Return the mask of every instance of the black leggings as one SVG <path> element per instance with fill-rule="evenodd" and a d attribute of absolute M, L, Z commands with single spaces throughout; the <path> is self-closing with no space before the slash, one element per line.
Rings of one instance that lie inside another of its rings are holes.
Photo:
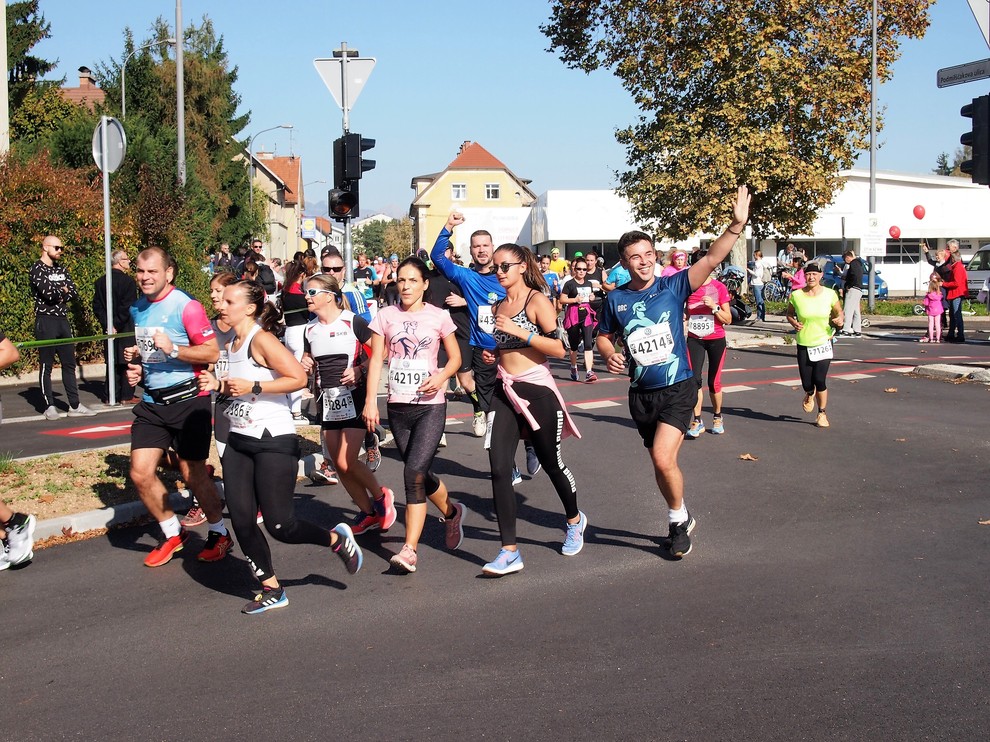
<path fill-rule="evenodd" d="M 595 349 L 594 340 L 596 325 L 582 322 L 572 326 L 566 330 L 570 350 L 576 352 L 583 341 L 585 351 L 590 352 Z"/>
<path fill-rule="evenodd" d="M 725 337 L 712 339 L 697 338 L 689 336 L 687 342 L 690 365 L 694 376 L 700 386 L 702 380 L 704 364 L 706 355 L 708 360 L 708 388 L 711 394 L 719 393 L 722 388 L 721 375 L 727 343 Z"/>
<path fill-rule="evenodd" d="M 281 542 L 293 544 L 307 543 L 327 547 L 332 540 L 329 531 L 307 521 L 295 519 L 293 497 L 298 468 L 298 441 L 295 435 L 273 437 L 266 432 L 260 440 L 231 432 L 222 460 L 225 495 L 231 522 L 238 544 L 250 562 L 256 576 L 262 581 L 274 576 L 269 545 L 257 521 L 257 514 L 260 508 L 267 532 Z"/>
<path fill-rule="evenodd" d="M 437 448 L 444 431 L 446 416 L 446 402 L 439 404 L 388 404 L 387 409 L 390 428 L 401 457 L 404 462 L 404 484 L 407 504 L 421 504 L 426 502 L 426 497 L 433 494 L 440 488 L 440 481 L 431 470 Z"/>
<path fill-rule="evenodd" d="M 827 391 L 826 379 L 831 359 L 816 361 L 810 361 L 808 357 L 807 346 L 797 345 L 797 354 L 798 367 L 803 389 L 808 396 L 818 392 Z"/>
<path fill-rule="evenodd" d="M 529 438 L 543 468 L 549 477 L 564 507 L 566 518 L 571 519 L 578 516 L 576 484 L 571 473 L 562 460 L 560 444 L 564 423 L 564 413 L 553 391 L 538 385 L 516 382 L 513 387 L 517 394 L 530 402 L 529 410 L 541 427 L 533 432 L 523 415 L 516 413 L 505 394 L 503 386 L 499 381 L 493 398 L 489 424 L 491 428 L 489 449 L 494 505 L 503 546 L 516 544 L 517 499 L 512 484 L 513 460 L 520 438 L 524 436 Z"/>

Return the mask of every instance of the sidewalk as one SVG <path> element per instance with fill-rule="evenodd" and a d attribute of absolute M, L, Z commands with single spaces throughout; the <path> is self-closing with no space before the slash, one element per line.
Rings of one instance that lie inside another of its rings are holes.
<path fill-rule="evenodd" d="M 44 419 L 44 406 L 37 370 L 17 376 L 0 376 L 0 422 L 6 424 Z M 76 371 L 80 400 L 83 405 L 97 412 L 104 412 L 123 409 L 123 406 L 110 407 L 101 401 L 105 394 L 105 384 L 104 379 L 106 368 L 102 362 L 77 366 Z M 68 402 L 65 395 L 61 377 L 61 368 L 56 366 L 52 374 L 52 382 L 56 405 L 64 417 L 68 409 Z"/>

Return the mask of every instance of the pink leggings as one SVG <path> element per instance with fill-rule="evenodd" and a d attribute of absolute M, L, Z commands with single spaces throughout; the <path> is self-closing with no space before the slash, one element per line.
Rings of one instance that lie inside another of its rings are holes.
<path fill-rule="evenodd" d="M 941 319 L 940 315 L 928 315 L 928 339 L 933 342 L 941 342 Z"/>

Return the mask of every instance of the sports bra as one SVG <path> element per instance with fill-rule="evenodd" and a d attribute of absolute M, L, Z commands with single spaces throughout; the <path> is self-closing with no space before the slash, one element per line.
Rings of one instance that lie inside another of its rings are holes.
<path fill-rule="evenodd" d="M 540 327 L 528 318 L 526 311 L 528 304 L 537 291 L 531 290 L 521 310 L 510 319 L 527 333 L 531 332 L 539 336 L 544 334 Z M 506 350 L 517 349 L 528 347 L 526 340 L 509 334 L 497 328 L 492 332 L 497 348 Z M 499 301 L 493 307 L 493 313 L 497 311 Z"/>

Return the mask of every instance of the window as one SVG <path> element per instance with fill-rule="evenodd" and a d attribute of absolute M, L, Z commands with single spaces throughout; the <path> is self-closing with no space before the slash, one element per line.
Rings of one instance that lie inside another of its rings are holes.
<path fill-rule="evenodd" d="M 451 187 L 451 196 L 452 200 L 467 200 L 467 187 L 466 183 L 454 183 Z"/>
<path fill-rule="evenodd" d="M 486 200 L 498 200 L 500 197 L 500 187 L 498 183 L 486 183 L 485 187 L 486 195 Z"/>

